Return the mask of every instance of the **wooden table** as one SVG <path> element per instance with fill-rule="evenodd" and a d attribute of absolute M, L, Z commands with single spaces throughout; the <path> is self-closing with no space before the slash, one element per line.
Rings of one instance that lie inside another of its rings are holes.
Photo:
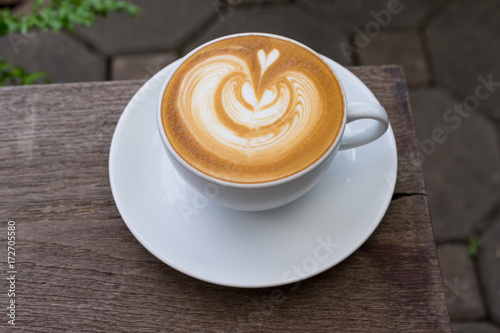
<path fill-rule="evenodd" d="M 0 327 L 9 327 L 5 313 L 10 299 L 15 299 L 16 325 L 30 331 L 51 332 L 61 329 L 69 331 L 200 332 L 450 332 L 450 327 L 413 126 L 404 74 L 399 66 L 349 68 L 369 86 L 388 112 L 398 145 L 399 165 L 396 189 L 388 211 L 377 230 L 359 250 L 334 268 L 301 283 L 266 289 L 238 289 L 208 284 L 182 274 L 159 261 L 138 242 L 126 227 L 113 201 L 108 178 L 108 157 L 111 138 L 119 117 L 128 102 L 143 81 L 61 84 L 0 88 L 0 179 L 2 194 L 0 205 L 1 226 L 0 233 L 2 313 Z M 10 220 L 15 221 L 15 297 L 8 297 L 7 233 Z"/>

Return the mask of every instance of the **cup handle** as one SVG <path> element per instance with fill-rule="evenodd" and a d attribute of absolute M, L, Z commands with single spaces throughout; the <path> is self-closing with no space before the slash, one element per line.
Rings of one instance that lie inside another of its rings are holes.
<path fill-rule="evenodd" d="M 371 119 L 377 121 L 368 127 L 353 133 L 344 133 L 339 149 L 342 150 L 358 147 L 371 142 L 377 139 L 383 135 L 389 126 L 389 122 L 387 114 L 384 108 L 378 104 L 366 102 L 356 102 L 347 104 L 346 126 L 353 121 L 364 119 Z"/>

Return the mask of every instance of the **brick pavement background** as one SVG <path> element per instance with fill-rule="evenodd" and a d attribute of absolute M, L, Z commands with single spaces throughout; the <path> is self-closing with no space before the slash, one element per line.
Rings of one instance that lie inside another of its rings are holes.
<path fill-rule="evenodd" d="M 41 70 L 49 72 L 53 82 L 94 81 L 116 79 L 145 79 L 200 44 L 216 37 L 238 32 L 259 31 L 279 34 L 293 38 L 345 65 L 401 64 L 405 69 L 422 159 L 447 300 L 454 332 L 500 332 L 500 150 L 499 146 L 500 110 L 500 0 L 279 0 L 133 0 L 142 10 L 140 17 L 132 19 L 124 15 L 111 15 L 88 28 L 78 28 L 75 35 L 42 33 L 0 38 L 0 59 L 8 59 L 32 71 Z M 469 253 L 471 236 L 480 241 L 479 254 Z M 443 133 L 436 141 L 435 131 Z"/>

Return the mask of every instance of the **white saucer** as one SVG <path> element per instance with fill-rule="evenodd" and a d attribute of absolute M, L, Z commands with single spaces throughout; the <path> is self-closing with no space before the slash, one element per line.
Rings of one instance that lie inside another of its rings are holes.
<path fill-rule="evenodd" d="M 164 79 L 170 70 L 170 65 L 155 75 L 136 93 L 124 111 L 117 125 L 111 144 L 109 167 L 111 188 L 118 209 L 128 227 L 141 244 L 160 260 L 179 271 L 198 279 L 217 284 L 238 287 L 270 287 L 302 280 L 329 269 L 353 253 L 374 231 L 388 208 L 394 190 L 397 168 L 397 152 L 392 127 L 377 141 L 359 148 L 339 152 L 333 164 L 316 186 L 301 198 L 284 207 L 264 212 L 240 212 L 221 208 L 196 195 L 174 171 L 164 151 L 156 126 L 156 103 Z M 371 91 L 351 72 L 329 59 L 325 58 L 343 82 L 348 102 L 365 101 L 379 103 Z M 363 120 L 349 126 L 366 126 Z"/>

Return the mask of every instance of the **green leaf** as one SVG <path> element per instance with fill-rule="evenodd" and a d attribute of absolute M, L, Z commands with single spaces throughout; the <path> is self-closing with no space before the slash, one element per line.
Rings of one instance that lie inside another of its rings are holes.
<path fill-rule="evenodd" d="M 4 61 L 0 61 L 0 71 L 2 71 L 2 72 L 6 70 L 11 66 L 12 66 L 12 65 Z"/>
<path fill-rule="evenodd" d="M 140 13 L 140 8 L 127 1 L 117 0 L 35 0 L 32 6 L 29 14 L 15 14 L 9 9 L 0 9 L 0 37 L 12 33 L 19 33 L 26 34 L 33 31 L 51 31 L 56 33 L 64 29 L 68 31 L 73 32 L 75 25 L 89 26 L 100 17 L 105 17 L 110 13 L 119 13 L 123 12 L 133 17 Z M 42 79 L 44 83 L 49 83 L 46 73 L 42 72 L 29 73 L 19 66 L 13 65 L 7 62 L 0 60 L 0 86 L 7 84 L 31 84 Z"/>
<path fill-rule="evenodd" d="M 35 72 L 30 74 L 26 76 L 23 84 L 27 84 L 25 85 L 31 84 L 38 79 L 44 78 L 48 75 L 44 72 L 42 72 L 38 71 L 40 72 Z"/>
<path fill-rule="evenodd" d="M 468 237 L 468 252 L 469 256 L 474 257 L 479 253 L 480 249 L 480 242 L 477 236 L 473 235 L 472 235 Z"/>
<path fill-rule="evenodd" d="M 12 33 L 20 32 L 24 34 L 34 30 L 58 32 L 63 28 L 69 31 L 73 31 L 75 25 L 79 25 L 88 26 L 92 23 L 99 17 L 106 17 L 109 13 L 116 12 L 124 12 L 131 16 L 135 16 L 140 12 L 140 8 L 127 1 L 115 0 L 36 0 L 32 6 L 30 14 L 14 14 L 8 9 L 4 9 L 0 10 L 0 36 Z"/>
<path fill-rule="evenodd" d="M 21 67 L 16 65 L 11 64 L 5 61 L 0 61 L 0 86 L 3 86 L 7 84 L 18 85 L 20 84 L 23 85 L 31 84 L 38 80 L 42 80 L 47 83 L 48 81 L 47 73 L 43 72 L 38 72 L 30 73 L 25 70 Z"/>

